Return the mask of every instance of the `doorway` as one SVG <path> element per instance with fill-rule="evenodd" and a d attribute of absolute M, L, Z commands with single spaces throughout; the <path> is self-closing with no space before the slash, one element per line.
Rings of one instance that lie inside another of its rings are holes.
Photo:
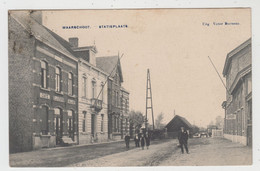
<path fill-rule="evenodd" d="M 56 135 L 56 145 L 60 145 L 61 144 L 62 134 L 63 129 L 62 118 L 62 112 L 60 108 L 55 108 L 54 111 L 54 128 Z"/>

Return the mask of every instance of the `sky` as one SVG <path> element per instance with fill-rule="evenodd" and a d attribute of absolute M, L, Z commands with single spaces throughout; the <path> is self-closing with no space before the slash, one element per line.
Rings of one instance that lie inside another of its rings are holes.
<path fill-rule="evenodd" d="M 79 37 L 79 46 L 96 45 L 98 52 L 96 56 L 110 56 L 119 54 L 122 55 L 121 63 L 124 81 L 122 86 L 130 92 L 130 109 L 145 113 L 146 85 L 147 70 L 149 67 L 151 80 L 154 117 L 156 118 L 160 112 L 164 113 L 164 123 L 168 123 L 174 116 L 174 109 L 176 114 L 186 118 L 192 124 L 199 126 L 205 127 L 218 116 L 224 117 L 224 111 L 221 106 L 222 102 L 225 101 L 225 89 L 208 58 L 210 56 L 221 76 L 225 61 L 226 55 L 232 50 L 251 37 L 251 13 L 250 9 L 244 8 L 238 9 L 160 9 L 138 10 L 91 10 L 47 11 L 43 11 L 43 24 L 66 40 L 70 37 Z M 89 26 L 89 29 L 62 29 L 62 26 L 72 26 L 70 25 Z M 127 28 L 97 28 L 101 25 L 127 25 Z M 237 25 L 225 25 L 225 22 L 239 23 Z M 148 113 L 148 118 L 151 123 L 151 113 Z M 221 25 L 214 25 L 213 23 L 224 23 Z"/>

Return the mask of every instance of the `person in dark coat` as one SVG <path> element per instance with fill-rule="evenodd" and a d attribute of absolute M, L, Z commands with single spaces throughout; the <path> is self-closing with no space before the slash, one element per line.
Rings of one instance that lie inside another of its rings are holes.
<path fill-rule="evenodd" d="M 184 146 L 187 153 L 188 155 L 189 151 L 187 146 L 188 140 L 188 131 L 183 129 L 185 128 L 183 127 L 181 127 L 181 130 L 178 135 L 178 138 L 181 149 L 181 152 L 184 153 L 184 151 L 183 146 Z"/>
<path fill-rule="evenodd" d="M 140 138 L 139 138 L 138 134 L 135 134 L 134 140 L 135 142 L 136 147 L 140 147 L 140 143 L 138 142 L 140 142 Z"/>
<path fill-rule="evenodd" d="M 143 134 L 141 136 L 141 144 L 142 150 L 144 150 L 145 142 L 145 138 Z"/>
<path fill-rule="evenodd" d="M 147 132 L 145 137 L 146 145 L 147 149 L 149 149 L 150 143 L 150 136 L 148 132 Z"/>
<path fill-rule="evenodd" d="M 129 134 L 126 134 L 125 137 L 126 148 L 129 149 L 130 138 Z"/>

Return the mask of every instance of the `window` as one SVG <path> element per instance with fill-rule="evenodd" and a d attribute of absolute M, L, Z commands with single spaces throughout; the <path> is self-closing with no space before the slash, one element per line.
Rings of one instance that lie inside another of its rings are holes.
<path fill-rule="evenodd" d="M 60 130 L 61 126 L 61 109 L 57 108 L 54 108 L 54 115 L 55 113 L 54 122 L 54 129 L 56 132 L 57 134 Z"/>
<path fill-rule="evenodd" d="M 82 82 L 83 86 L 83 96 L 86 97 L 87 95 L 87 79 L 84 75 L 83 78 L 83 84 Z"/>
<path fill-rule="evenodd" d="M 113 103 L 114 101 L 114 106 L 116 106 L 116 91 L 114 91 L 113 98 L 114 96 Z"/>
<path fill-rule="evenodd" d="M 83 111 L 83 115 L 82 126 L 82 132 L 86 132 L 86 116 L 87 112 L 85 111 Z"/>
<path fill-rule="evenodd" d="M 125 111 L 127 114 L 128 110 L 128 100 L 126 98 L 125 103 Z"/>
<path fill-rule="evenodd" d="M 96 91 L 95 93 L 96 89 L 96 83 L 93 79 L 92 84 L 92 98 L 95 98 L 96 96 Z"/>
<path fill-rule="evenodd" d="M 248 94 L 252 92 L 252 78 L 250 77 L 248 77 L 247 82 L 247 86 Z"/>
<path fill-rule="evenodd" d="M 101 99 L 103 103 L 104 97 L 104 85 L 105 84 L 101 83 Z"/>
<path fill-rule="evenodd" d="M 41 61 L 41 87 L 43 88 L 47 88 L 47 62 L 43 61 Z"/>
<path fill-rule="evenodd" d="M 118 91 L 117 93 L 116 91 L 116 106 L 119 107 L 120 106 L 120 102 L 119 97 L 120 99 L 119 95 Z"/>
<path fill-rule="evenodd" d="M 49 127 L 48 118 L 49 120 L 48 112 L 48 108 L 47 106 L 43 106 L 42 109 L 41 118 L 40 116 L 41 120 L 41 132 L 43 135 L 47 135 L 49 131 Z"/>
<path fill-rule="evenodd" d="M 68 119 L 67 117 L 68 123 L 67 121 L 68 125 L 67 124 L 68 129 L 69 137 L 73 139 L 74 139 L 74 111 L 72 110 L 68 110 Z"/>
<path fill-rule="evenodd" d="M 61 90 L 61 69 L 58 67 L 56 67 L 55 72 L 55 91 L 60 92 Z"/>
<path fill-rule="evenodd" d="M 105 131 L 104 130 L 104 114 L 101 114 L 101 132 Z"/>
<path fill-rule="evenodd" d="M 68 75 L 68 93 L 69 95 L 73 95 L 73 75 L 74 74 L 70 73 Z"/>

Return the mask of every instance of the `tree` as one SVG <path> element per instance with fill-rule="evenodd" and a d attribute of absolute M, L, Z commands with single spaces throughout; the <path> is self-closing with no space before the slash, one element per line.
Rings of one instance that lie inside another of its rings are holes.
<path fill-rule="evenodd" d="M 145 119 L 143 115 L 140 111 L 137 111 L 131 110 L 129 114 L 129 118 L 131 123 L 132 123 L 135 128 L 135 129 L 139 129 L 141 128 L 143 124 Z"/>
<path fill-rule="evenodd" d="M 224 120 L 221 116 L 217 116 L 216 118 L 216 122 L 215 120 L 216 124 L 215 122 L 216 126 L 219 128 L 223 128 L 224 124 Z"/>
<path fill-rule="evenodd" d="M 164 114 L 161 112 L 157 117 L 155 121 L 155 127 L 158 129 L 162 129 L 160 128 L 164 126 L 162 122 L 164 118 Z"/>

